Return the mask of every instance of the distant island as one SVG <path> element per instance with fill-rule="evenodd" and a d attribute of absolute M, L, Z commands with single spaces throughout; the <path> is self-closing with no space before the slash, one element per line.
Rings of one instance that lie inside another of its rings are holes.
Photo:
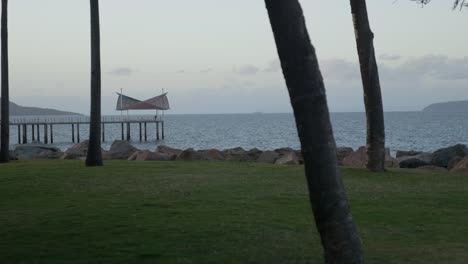
<path fill-rule="evenodd" d="M 465 101 L 456 101 L 432 104 L 424 108 L 422 111 L 429 112 L 468 112 L 468 100 L 463 100 Z"/>
<path fill-rule="evenodd" d="M 81 115 L 81 114 L 70 112 L 63 111 L 52 109 L 47 108 L 29 107 L 21 106 L 15 103 L 11 102 L 10 103 L 9 108 L 10 112 L 10 116 L 32 116 L 53 115 Z M 1 106 L 1 101 L 0 104 Z"/>

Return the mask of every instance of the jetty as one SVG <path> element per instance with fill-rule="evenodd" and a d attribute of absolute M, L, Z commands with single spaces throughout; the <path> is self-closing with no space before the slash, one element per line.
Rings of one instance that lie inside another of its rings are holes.
<path fill-rule="evenodd" d="M 80 126 L 89 126 L 90 122 L 89 117 L 75 116 L 72 117 L 38 118 L 11 118 L 9 126 L 17 129 L 17 136 L 18 144 L 27 144 L 29 139 L 32 142 L 41 142 L 45 144 L 54 144 L 54 127 L 61 126 L 69 127 L 70 131 L 70 141 L 80 143 Z M 131 124 L 138 124 L 138 138 L 140 142 L 148 141 L 149 134 L 153 134 L 156 140 L 164 140 L 165 137 L 164 122 L 163 118 L 159 116 L 108 116 L 102 117 L 101 124 L 101 139 L 104 143 L 106 139 L 106 125 L 120 125 L 121 131 L 121 140 L 132 141 Z M 155 130 L 155 134 L 149 132 L 150 127 Z"/>

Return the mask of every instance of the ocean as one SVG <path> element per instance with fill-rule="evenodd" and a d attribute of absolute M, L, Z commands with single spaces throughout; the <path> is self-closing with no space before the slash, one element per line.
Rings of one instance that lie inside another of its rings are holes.
<path fill-rule="evenodd" d="M 277 114 L 257 113 L 253 114 L 215 114 L 165 115 L 165 140 L 155 141 L 155 124 L 148 125 L 148 142 L 139 142 L 139 133 L 137 124 L 132 125 L 132 144 L 138 148 L 153 150 L 161 144 L 176 148 L 187 149 L 185 148 L 204 149 L 214 148 L 221 149 L 240 147 L 246 149 L 257 148 L 263 150 L 269 150 L 284 147 L 290 147 L 296 149 L 300 147 L 293 115 L 285 113 Z M 386 144 L 392 152 L 399 150 L 408 150 L 433 151 L 437 149 L 459 143 L 468 144 L 468 113 L 418 112 L 387 112 L 385 116 L 386 132 Z M 345 146 L 355 148 L 365 145 L 366 139 L 365 126 L 365 113 L 331 113 L 334 135 L 338 146 Z M 71 125 L 54 125 L 54 145 L 63 150 L 71 146 Z M 112 141 L 121 139 L 121 129 L 119 124 L 114 125 L 106 125 L 106 140 L 103 144 L 103 149 L 109 149 Z M 12 126 L 10 141 L 13 149 L 17 142 L 17 128 Z M 80 125 L 81 140 L 88 138 L 88 126 Z M 57 117 L 47 116 L 49 117 L 33 117 L 37 120 L 49 120 Z M 28 131 L 28 140 L 31 140 L 31 130 L 29 126 Z"/>

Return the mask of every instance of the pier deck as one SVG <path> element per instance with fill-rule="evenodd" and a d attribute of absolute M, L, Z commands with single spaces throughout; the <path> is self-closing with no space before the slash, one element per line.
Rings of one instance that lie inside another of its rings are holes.
<path fill-rule="evenodd" d="M 71 143 L 80 142 L 80 125 L 90 125 L 89 117 L 79 117 L 37 118 L 25 118 L 11 118 L 10 123 L 10 127 L 16 127 L 17 129 L 18 144 L 27 144 L 29 139 L 32 141 L 39 141 L 46 144 L 54 144 L 54 126 L 60 125 L 70 127 Z M 101 121 L 101 138 L 102 142 L 105 142 L 106 136 L 106 125 L 114 124 L 120 124 L 121 128 L 121 139 L 129 141 L 131 140 L 131 124 L 138 124 L 139 135 L 139 142 L 148 141 L 148 124 L 155 124 L 155 139 L 160 140 L 165 138 L 164 123 L 164 119 L 152 117 L 103 117 Z"/>

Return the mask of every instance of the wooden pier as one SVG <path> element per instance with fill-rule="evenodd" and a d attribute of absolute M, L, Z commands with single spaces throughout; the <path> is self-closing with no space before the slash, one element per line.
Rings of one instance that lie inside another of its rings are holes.
<path fill-rule="evenodd" d="M 90 125 L 89 118 L 81 117 L 79 118 L 36 119 L 29 118 L 11 118 L 10 127 L 16 127 L 18 144 L 27 144 L 29 139 L 33 142 L 41 142 L 45 144 L 54 144 L 54 126 L 68 126 L 70 129 L 71 142 L 78 143 L 81 141 L 80 132 L 80 125 Z M 147 142 L 149 138 L 148 127 L 149 124 L 154 124 L 155 130 L 155 140 L 164 140 L 165 136 L 164 129 L 164 120 L 159 119 L 152 117 L 127 118 L 117 117 L 108 117 L 101 119 L 101 139 L 104 143 L 106 139 L 106 125 L 116 125 L 120 124 L 121 130 L 121 140 L 132 141 L 131 124 L 138 124 L 139 133 L 138 134 L 138 138 L 140 142 Z"/>

